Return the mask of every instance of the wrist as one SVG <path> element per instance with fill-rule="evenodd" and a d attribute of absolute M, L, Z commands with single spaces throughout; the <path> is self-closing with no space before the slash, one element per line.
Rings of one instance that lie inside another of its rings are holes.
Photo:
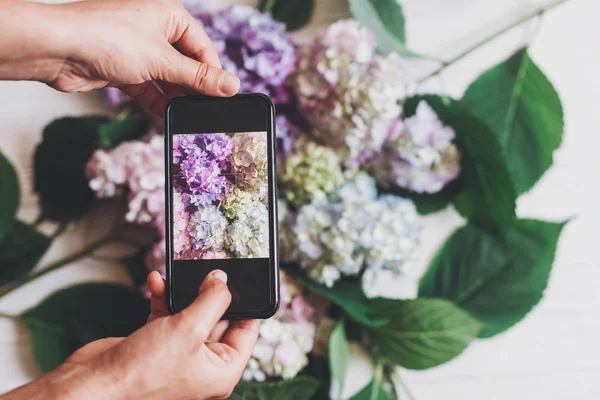
<path fill-rule="evenodd" d="M 15 0 L 0 0 L 0 15 L 7 17 L 1 19 L 0 24 L 3 34 L 3 45 L 0 49 L 0 79 L 11 80 L 33 80 L 48 82 L 54 79 L 58 74 L 63 64 L 73 51 L 72 39 L 77 36 L 71 33 L 72 29 L 73 11 L 61 4 L 46 4 Z"/>
<path fill-rule="evenodd" d="M 106 371 L 102 369 L 97 369 L 85 364 L 64 364 L 53 371 L 44 376 L 48 386 L 52 388 L 50 392 L 57 396 L 52 399 L 69 400 L 90 399 L 88 400 L 102 399 L 125 400 L 130 398 L 125 389 L 127 388 L 123 379 L 113 370 Z"/>

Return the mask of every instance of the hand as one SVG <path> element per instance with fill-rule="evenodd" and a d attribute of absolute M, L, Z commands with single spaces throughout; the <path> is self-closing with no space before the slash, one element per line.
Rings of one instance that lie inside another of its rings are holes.
<path fill-rule="evenodd" d="M 147 325 L 126 338 L 111 338 L 93 342 L 74 353 L 65 363 L 36 382 L 7 395 L 6 399 L 34 398 L 31 393 L 45 393 L 45 398 L 78 399 L 164 399 L 177 400 L 227 398 L 239 380 L 253 349 L 258 336 L 259 320 L 223 322 L 219 320 L 230 304 L 231 296 L 226 284 L 226 274 L 221 271 L 212 271 L 201 285 L 199 295 L 193 304 L 176 315 L 167 315 L 164 303 L 164 283 L 158 274 L 151 274 L 147 280 L 153 295 L 152 314 Z"/>
<path fill-rule="evenodd" d="M 151 293 L 151 312 L 147 322 L 149 323 L 159 318 L 170 316 L 166 303 L 165 295 L 165 283 L 159 273 L 155 271 L 148 275 L 147 282 L 148 287 Z M 117 338 L 111 337 L 92 342 L 79 349 L 64 362 L 69 363 L 84 363 L 111 347 L 121 342 L 124 338 Z M 229 327 L 229 321 L 225 320 L 220 320 L 215 326 L 208 337 L 208 341 L 215 342 L 221 341 L 225 333 Z"/>
<path fill-rule="evenodd" d="M 80 2 L 54 5 L 19 2 L 0 2 L 0 7 L 7 7 L 14 15 L 14 20 L 0 22 L 0 29 L 8 30 L 6 50 L 0 50 L 0 79 L 18 79 L 39 80 L 58 90 L 65 92 L 80 92 L 108 86 L 117 87 L 138 100 L 157 115 L 162 115 L 169 98 L 193 92 L 216 96 L 233 96 L 240 88 L 239 78 L 222 70 L 217 53 L 211 41 L 201 27 L 177 0 L 89 0 Z M 19 23 L 33 25 L 27 35 L 13 33 Z M 44 27 L 37 30 L 36 23 Z"/>

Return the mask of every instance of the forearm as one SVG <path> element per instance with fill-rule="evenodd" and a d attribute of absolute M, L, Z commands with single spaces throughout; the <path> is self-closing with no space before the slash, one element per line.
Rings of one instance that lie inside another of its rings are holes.
<path fill-rule="evenodd" d="M 113 400 L 125 400 L 131 397 L 125 393 L 125 385 L 119 380 L 110 380 L 111 374 L 103 374 L 98 371 L 87 370 L 83 367 L 78 365 L 76 366 L 62 365 L 61 367 L 46 374 L 41 377 L 6 394 L 0 396 L 0 400 L 77 400 L 81 399 L 94 400 L 112 399 Z"/>
<path fill-rule="evenodd" d="M 36 3 L 17 0 L 0 0 L 0 31 L 3 37 L 0 49 L 0 80 L 34 80 L 49 82 L 59 73 L 62 64 L 72 52 L 73 40 L 77 34 L 71 35 L 72 27 L 70 23 L 74 19 L 72 10 L 67 5 L 55 5 Z"/>

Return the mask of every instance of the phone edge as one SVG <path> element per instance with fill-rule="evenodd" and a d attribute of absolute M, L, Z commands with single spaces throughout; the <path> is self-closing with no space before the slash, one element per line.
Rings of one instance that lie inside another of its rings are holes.
<path fill-rule="evenodd" d="M 279 253 L 277 183 L 276 157 L 275 153 L 276 139 L 276 122 L 275 105 L 269 97 L 260 93 L 248 93 L 244 94 L 238 94 L 233 98 L 255 98 L 262 101 L 267 109 L 270 128 L 268 135 L 268 143 L 269 157 L 273 161 L 269 163 L 269 177 L 274 184 L 269 186 L 270 210 L 271 222 L 269 227 L 270 233 L 270 257 L 273 261 L 270 265 L 270 277 L 273 281 L 270 286 L 272 290 L 271 297 L 271 304 L 263 310 L 244 313 L 231 313 L 227 311 L 221 319 L 228 320 L 253 319 L 267 319 L 275 315 L 279 309 L 280 305 Z M 175 103 L 191 97 L 207 99 L 212 99 L 210 96 L 195 96 L 175 97 L 167 103 L 164 114 L 165 132 L 165 158 L 165 204 L 168 210 L 165 214 L 165 231 L 168 235 L 172 236 L 172 184 L 168 184 L 170 181 L 172 161 L 171 142 L 170 121 L 170 110 Z M 168 312 L 172 315 L 177 313 L 173 303 L 172 255 L 172 237 L 165 241 L 166 247 L 166 300 Z"/>

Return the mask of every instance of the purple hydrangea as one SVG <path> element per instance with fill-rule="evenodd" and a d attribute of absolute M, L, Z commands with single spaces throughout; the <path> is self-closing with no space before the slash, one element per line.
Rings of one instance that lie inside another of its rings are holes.
<path fill-rule="evenodd" d="M 190 195 L 190 204 L 197 206 L 204 206 L 223 199 L 223 196 L 230 190 L 230 183 L 223 173 L 227 167 L 227 160 L 233 149 L 233 142 L 227 134 L 208 134 L 198 135 L 190 134 L 173 136 L 173 149 L 174 183 L 177 190 Z"/>
<path fill-rule="evenodd" d="M 103 99 L 111 106 L 115 106 L 116 107 L 126 103 L 130 103 L 133 99 L 119 89 L 114 87 L 107 87 L 101 90 Z"/>
<path fill-rule="evenodd" d="M 452 142 L 455 137 L 455 131 L 449 126 L 444 125 L 435 112 L 424 100 L 418 104 L 415 115 L 408 117 L 402 121 L 398 119 L 389 132 L 389 139 L 384 145 L 382 151 L 376 153 L 371 162 L 371 170 L 379 185 L 385 188 L 399 187 L 418 193 L 436 193 L 443 189 L 445 185 L 457 178 L 460 173 L 460 167 L 461 155 L 457 147 Z"/>
<path fill-rule="evenodd" d="M 294 70 L 296 62 L 296 50 L 289 36 L 286 32 L 285 25 L 274 21 L 270 15 L 264 14 L 249 6 L 235 6 L 215 12 L 200 13 L 197 17 L 212 40 L 219 54 L 223 68 L 239 77 L 241 81 L 241 92 L 260 92 L 268 95 L 277 103 L 284 103 L 289 101 L 290 94 L 287 85 L 287 80 Z"/>

